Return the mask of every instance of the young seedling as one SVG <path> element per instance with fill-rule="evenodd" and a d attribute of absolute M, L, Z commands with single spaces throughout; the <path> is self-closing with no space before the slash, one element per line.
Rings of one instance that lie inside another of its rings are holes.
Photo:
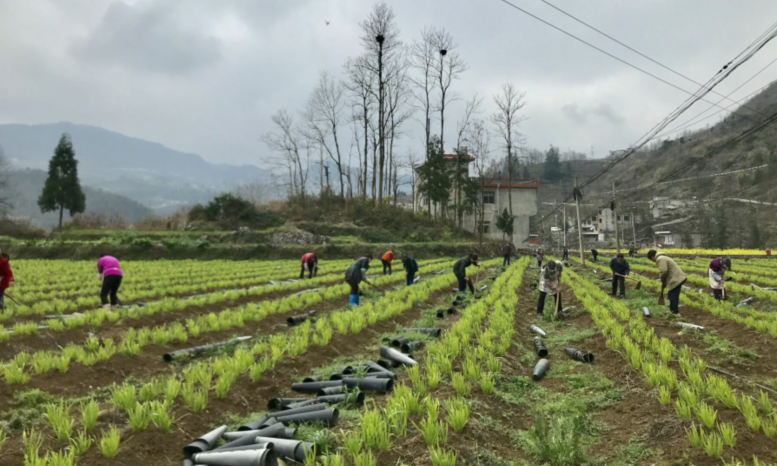
<path fill-rule="evenodd" d="M 456 453 L 453 451 L 446 451 L 440 447 L 434 447 L 430 448 L 430 452 L 431 460 L 433 466 L 455 466 L 457 457 Z"/>
<path fill-rule="evenodd" d="M 107 458 L 113 458 L 117 455 L 120 441 L 120 431 L 115 425 L 111 425 L 109 431 L 104 431 L 99 443 L 100 449 L 103 456 Z"/>
<path fill-rule="evenodd" d="M 348 432 L 343 432 L 341 429 L 341 443 L 345 449 L 348 454 L 355 456 L 361 451 L 363 443 L 361 437 L 358 432 L 354 431 Z"/>
<path fill-rule="evenodd" d="M 493 392 L 495 385 L 495 376 L 491 373 L 482 373 L 480 381 L 480 385 L 479 383 L 481 389 L 484 394 L 490 394 Z"/>
<path fill-rule="evenodd" d="M 448 421 L 452 428 L 457 432 L 461 432 L 467 424 L 470 413 L 470 407 L 466 400 L 462 398 L 454 398 L 456 399 L 451 399 L 446 402 L 446 408 L 448 412 Z"/>
<path fill-rule="evenodd" d="M 451 379 L 451 383 L 454 389 L 459 396 L 468 396 L 471 392 L 471 388 L 464 378 L 464 376 L 460 373 L 453 373 Z"/>
<path fill-rule="evenodd" d="M 378 410 L 372 409 L 364 412 L 360 422 L 362 441 L 365 447 L 380 451 L 387 450 L 390 446 L 390 440 L 389 427 L 387 421 Z"/>
<path fill-rule="evenodd" d="M 372 453 L 370 450 L 353 455 L 353 462 L 354 466 L 377 466 L 377 462 Z"/>
<path fill-rule="evenodd" d="M 701 448 L 704 443 L 704 439 L 705 435 L 702 427 L 697 428 L 694 422 L 690 429 L 686 429 L 686 433 L 690 443 L 693 447 L 697 448 Z"/>
<path fill-rule="evenodd" d="M 709 429 L 713 428 L 716 419 L 717 411 L 715 410 L 705 402 L 701 402 L 696 409 L 696 416 L 699 421 L 705 426 Z"/>
<path fill-rule="evenodd" d="M 671 402 L 671 391 L 668 387 L 664 386 L 660 386 L 662 387 L 659 387 L 659 392 L 658 396 L 659 402 L 663 405 L 669 405 Z"/>
<path fill-rule="evenodd" d="M 93 441 L 91 437 L 87 434 L 85 430 L 80 430 L 77 436 L 71 437 L 70 442 L 70 449 L 74 452 L 75 456 L 82 456 L 91 446 Z"/>
<path fill-rule="evenodd" d="M 704 448 L 706 452 L 709 456 L 718 457 L 722 456 L 723 446 L 723 441 L 720 436 L 715 433 L 709 433 L 704 440 Z"/>
<path fill-rule="evenodd" d="M 55 434 L 58 439 L 65 442 L 69 441 L 72 432 L 74 421 L 69 414 L 69 406 L 66 406 L 64 400 L 57 404 L 48 404 L 46 407 L 46 416 Z"/>
<path fill-rule="evenodd" d="M 148 426 L 151 421 L 150 413 L 147 404 L 138 402 L 134 406 L 127 411 L 129 423 L 134 433 L 144 430 Z"/>
<path fill-rule="evenodd" d="M 734 448 L 736 444 L 736 433 L 735 429 L 733 425 L 729 423 L 718 423 L 718 428 L 721 438 L 727 447 Z"/>

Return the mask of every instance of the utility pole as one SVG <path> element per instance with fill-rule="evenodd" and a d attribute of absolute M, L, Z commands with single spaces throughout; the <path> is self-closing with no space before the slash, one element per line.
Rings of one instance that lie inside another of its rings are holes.
<path fill-rule="evenodd" d="M 637 249 L 637 245 L 635 229 L 634 217 L 634 213 L 632 210 L 631 215 L 631 222 L 633 237 L 633 246 L 636 250 Z"/>
<path fill-rule="evenodd" d="M 563 208 L 563 227 L 562 225 L 563 233 L 563 243 L 564 247 L 567 247 L 566 232 L 567 227 L 566 216 L 566 203 L 564 203 Z"/>
<path fill-rule="evenodd" d="M 576 206 L 577 225 L 579 241 L 579 250 L 582 267 L 585 265 L 584 252 L 581 221 L 580 216 L 580 208 L 578 190 L 578 178 L 576 174 L 574 178 L 575 196 L 574 194 Z"/>
<path fill-rule="evenodd" d="M 621 254 L 621 243 L 619 235 L 619 231 L 618 218 L 616 210 L 616 203 L 615 198 L 616 194 L 615 187 L 615 180 L 612 183 L 613 192 L 611 206 L 612 213 L 614 220 L 615 226 L 615 230 L 616 248 L 617 254 Z"/>
<path fill-rule="evenodd" d="M 557 205 L 557 201 L 554 197 L 555 225 L 557 229 L 558 227 L 558 214 Z M 560 249 L 560 238 L 559 231 L 557 231 L 556 234 L 557 245 L 557 249 Z"/>

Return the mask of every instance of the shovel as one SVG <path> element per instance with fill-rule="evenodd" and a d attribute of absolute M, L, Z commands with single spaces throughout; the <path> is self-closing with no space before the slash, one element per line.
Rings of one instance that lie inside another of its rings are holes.
<path fill-rule="evenodd" d="M 658 302 L 659 305 L 665 305 L 665 302 L 663 292 L 662 292 L 659 297 Z"/>
<path fill-rule="evenodd" d="M 18 306 L 22 307 L 22 305 L 17 301 L 8 293 L 6 291 L 5 296 L 6 297 L 8 298 Z"/>
<path fill-rule="evenodd" d="M 561 292 L 560 288 L 557 292 L 556 303 L 555 309 L 554 318 L 557 318 L 559 314 L 559 304 L 561 301 Z"/>
<path fill-rule="evenodd" d="M 636 290 L 640 290 L 642 285 L 640 280 L 632 278 L 631 277 L 615 273 L 614 275 L 618 275 L 616 276 L 622 277 L 629 280 L 635 281 L 638 283 L 637 284 L 635 288 Z"/>

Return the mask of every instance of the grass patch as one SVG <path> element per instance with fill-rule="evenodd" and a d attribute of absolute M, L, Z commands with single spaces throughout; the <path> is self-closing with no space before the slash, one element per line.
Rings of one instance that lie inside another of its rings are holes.
<path fill-rule="evenodd" d="M 607 463 L 610 466 L 630 466 L 646 460 L 654 455 L 654 452 L 642 443 L 641 439 L 635 438 L 631 438 L 627 444 L 621 445 L 616 449 L 615 461 Z"/>
<path fill-rule="evenodd" d="M 714 353 L 717 355 L 720 362 L 738 365 L 745 365 L 747 360 L 753 360 L 758 358 L 758 354 L 753 350 L 741 347 L 730 341 L 723 338 L 714 330 L 710 330 L 700 335 L 707 351 Z M 693 332 L 695 335 L 699 332 Z"/>
<path fill-rule="evenodd" d="M 329 451 L 334 449 L 335 435 L 324 423 L 315 423 L 296 426 L 298 427 L 295 435 L 295 439 L 314 443 L 318 453 L 328 453 Z"/>
<path fill-rule="evenodd" d="M 536 383 L 530 377 L 524 376 L 517 376 L 505 381 L 498 381 L 495 390 L 495 394 L 509 403 L 522 406 L 534 399 L 543 397 L 549 393 L 549 391 Z M 532 359 L 535 357 L 532 354 Z"/>
<path fill-rule="evenodd" d="M 498 453 L 492 450 L 481 448 L 474 451 L 468 464 L 472 464 L 494 466 L 530 466 L 524 462 L 518 463 L 514 461 L 501 458 Z"/>
<path fill-rule="evenodd" d="M 3 414 L 3 418 L 0 422 L 0 429 L 8 431 L 22 431 L 39 424 L 43 421 L 46 404 L 55 402 L 56 398 L 47 392 L 37 389 L 24 391 L 15 393 L 13 397 L 13 407 L 9 409 Z"/>
<path fill-rule="evenodd" d="M 538 416 L 533 427 L 525 431 L 519 431 L 511 434 L 511 441 L 529 455 L 536 459 L 541 464 L 546 464 L 552 466 L 578 466 L 592 464 L 586 453 L 587 446 L 591 444 L 592 439 L 589 428 L 591 422 L 585 415 L 577 415 L 573 416 L 559 416 L 546 420 L 543 416 Z"/>

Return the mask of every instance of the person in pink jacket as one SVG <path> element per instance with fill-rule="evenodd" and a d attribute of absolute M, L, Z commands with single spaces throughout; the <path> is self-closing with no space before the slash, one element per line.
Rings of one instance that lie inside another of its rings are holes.
<path fill-rule="evenodd" d="M 101 254 L 97 266 L 98 271 L 102 286 L 100 295 L 103 308 L 109 312 L 113 312 L 113 306 L 118 305 L 118 300 L 117 293 L 122 281 L 123 275 L 119 262 L 115 257 L 105 254 Z"/>

